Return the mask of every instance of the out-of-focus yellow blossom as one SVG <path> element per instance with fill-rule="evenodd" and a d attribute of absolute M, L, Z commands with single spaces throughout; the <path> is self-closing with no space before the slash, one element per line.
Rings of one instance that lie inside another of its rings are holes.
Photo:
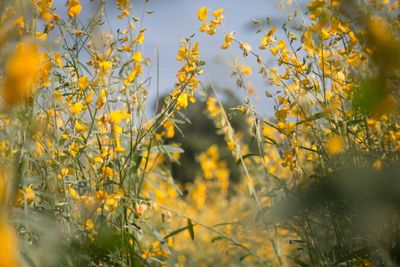
<path fill-rule="evenodd" d="M 171 120 L 167 120 L 164 124 L 165 125 L 163 125 L 166 130 L 166 137 L 169 138 L 173 138 L 175 134 L 175 128 L 174 124 Z"/>
<path fill-rule="evenodd" d="M 55 60 L 58 65 L 59 68 L 62 69 L 63 69 L 63 64 L 61 55 L 59 53 L 55 53 Z"/>
<path fill-rule="evenodd" d="M 37 7 L 40 13 L 40 15 L 43 20 L 47 22 L 50 22 L 55 17 L 51 14 L 50 9 L 52 8 L 54 1 L 55 0 L 32 0 L 33 5 Z"/>
<path fill-rule="evenodd" d="M 36 32 L 35 34 L 37 39 L 41 41 L 45 41 L 47 38 L 47 33 Z"/>
<path fill-rule="evenodd" d="M 202 32 L 206 32 L 211 35 L 215 34 L 216 28 L 220 25 L 221 25 L 223 17 L 222 13 L 224 12 L 224 9 L 218 9 L 213 12 L 214 19 L 211 20 L 209 24 L 207 24 L 207 18 L 208 8 L 206 7 L 202 7 L 198 9 L 198 18 L 202 23 L 202 25 L 199 30 Z"/>
<path fill-rule="evenodd" d="M 31 202 L 35 199 L 36 195 L 35 191 L 33 190 L 32 185 L 28 185 L 30 186 L 27 186 L 23 189 L 19 189 L 17 193 L 16 200 L 17 205 L 22 206 L 26 203 L 30 203 Z"/>
<path fill-rule="evenodd" d="M 112 177 L 114 172 L 112 168 L 107 166 L 102 169 L 103 174 L 107 177 Z"/>
<path fill-rule="evenodd" d="M 253 51 L 252 50 L 252 48 L 250 44 L 246 42 L 241 42 L 239 45 L 239 47 L 242 51 L 243 57 L 247 57 L 249 52 Z"/>
<path fill-rule="evenodd" d="M 117 8 L 123 10 L 128 8 L 129 6 L 130 0 L 116 0 Z"/>
<path fill-rule="evenodd" d="M 13 25 L 16 29 L 18 33 L 19 34 L 23 34 L 23 33 L 25 29 L 25 20 L 24 16 L 21 16 L 19 17 L 13 21 Z"/>
<path fill-rule="evenodd" d="M 132 58 L 135 62 L 139 62 L 139 63 L 143 61 L 142 55 L 141 52 L 136 52 L 132 57 Z"/>
<path fill-rule="evenodd" d="M 83 104 L 81 102 L 77 102 L 73 104 L 72 105 L 69 110 L 70 110 L 71 114 L 78 115 L 76 114 L 80 114 L 83 109 Z"/>
<path fill-rule="evenodd" d="M 85 124 L 81 124 L 81 123 L 77 121 L 75 125 L 75 130 L 76 128 L 77 132 L 81 132 L 87 129 L 87 125 Z"/>
<path fill-rule="evenodd" d="M 271 47 L 270 50 L 273 55 L 276 55 L 279 51 L 283 51 L 286 47 L 286 42 L 284 40 L 280 40 L 276 46 L 275 47 Z"/>
<path fill-rule="evenodd" d="M 201 26 L 200 31 L 204 32 L 205 31 L 208 29 L 207 24 L 207 18 L 208 8 L 206 7 L 202 7 L 198 9 L 198 18 L 202 23 L 202 28 Z"/>
<path fill-rule="evenodd" d="M 273 37 L 274 32 L 275 34 L 276 28 L 273 26 L 263 37 L 261 41 L 260 49 L 266 49 L 270 44 L 270 43 L 275 41 L 275 39 Z"/>
<path fill-rule="evenodd" d="M 109 115 L 109 120 L 112 124 L 116 125 L 120 124 L 122 120 L 131 118 L 130 117 L 130 114 L 126 112 L 118 110 L 114 110 L 116 111 L 112 111 Z"/>
<path fill-rule="evenodd" d="M 326 141 L 326 146 L 327 150 L 330 155 L 337 155 L 342 153 L 345 149 L 345 143 L 343 137 L 335 135 L 328 139 L 327 143 Z"/>
<path fill-rule="evenodd" d="M 135 38 L 133 42 L 133 43 L 142 44 L 144 43 L 145 39 L 144 34 L 144 30 L 141 30 Z"/>
<path fill-rule="evenodd" d="M 231 32 L 227 34 L 226 34 L 224 38 L 224 42 L 221 46 L 222 49 L 226 49 L 229 48 L 234 40 L 233 34 L 234 36 L 235 32 Z"/>
<path fill-rule="evenodd" d="M 252 74 L 252 70 L 250 66 L 242 64 L 240 66 L 239 64 L 239 69 L 240 73 L 246 76 L 250 76 Z"/>
<path fill-rule="evenodd" d="M 47 85 L 49 67 L 51 67 L 46 61 L 45 56 L 39 52 L 38 48 L 35 44 L 25 43 L 19 43 L 16 48 L 16 51 L 9 57 L 6 67 L 6 74 L 2 84 L 2 93 L 5 101 L 9 106 L 13 106 L 24 101 L 32 95 L 36 86 L 39 86 L 43 84 Z"/>
<path fill-rule="evenodd" d="M 68 8 L 67 13 L 70 18 L 74 18 L 76 16 L 81 13 L 82 8 L 81 4 L 79 0 L 68 0 L 67 5 Z"/>
<path fill-rule="evenodd" d="M 206 104 L 207 106 L 207 112 L 213 117 L 217 116 L 220 110 L 220 109 L 216 104 L 217 102 L 215 98 L 211 97 L 210 96 L 207 100 Z"/>
<path fill-rule="evenodd" d="M 83 89 L 87 87 L 89 84 L 89 80 L 87 76 L 81 76 L 78 80 L 78 85 L 79 89 Z"/>
<path fill-rule="evenodd" d="M 9 267 L 18 267 L 22 266 L 19 257 L 18 252 L 19 248 L 17 238 L 15 231 L 12 226 L 8 224 L 6 218 L 0 218 L 0 234 L 2 238 L 2 242 L 0 244 L 0 266 Z"/>
<path fill-rule="evenodd" d="M 91 231 L 94 227 L 94 223 L 92 219 L 87 219 L 85 222 L 85 228 L 87 231 Z"/>
<path fill-rule="evenodd" d="M 103 90 L 105 89 L 101 90 L 97 99 L 96 103 L 96 107 L 97 109 L 101 109 L 103 107 L 107 100 L 107 95 L 105 90 Z"/>
<path fill-rule="evenodd" d="M 101 61 L 99 65 L 101 73 L 104 75 L 107 74 L 112 67 L 112 62 L 108 61 Z"/>
<path fill-rule="evenodd" d="M 177 106 L 178 110 L 181 109 L 185 109 L 188 105 L 188 97 L 186 93 L 182 92 L 183 93 L 180 93 L 177 99 Z"/>

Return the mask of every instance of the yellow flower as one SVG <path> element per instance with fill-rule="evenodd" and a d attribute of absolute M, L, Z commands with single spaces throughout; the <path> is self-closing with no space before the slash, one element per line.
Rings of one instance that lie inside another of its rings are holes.
<path fill-rule="evenodd" d="M 107 100 L 107 95 L 105 90 L 103 89 L 101 90 L 96 102 L 96 108 L 99 109 L 103 107 Z"/>
<path fill-rule="evenodd" d="M 342 153 L 345 149 L 345 145 L 343 137 L 339 136 L 333 136 L 327 141 L 326 146 L 327 150 L 330 155 L 337 155 Z"/>
<path fill-rule="evenodd" d="M 103 174 L 108 177 L 112 177 L 113 175 L 113 169 L 107 166 L 105 167 L 103 167 L 102 170 Z"/>
<path fill-rule="evenodd" d="M 269 46 L 270 42 L 275 40 L 274 39 L 274 38 L 271 36 L 275 33 L 276 29 L 277 28 L 273 27 L 268 31 L 268 33 L 264 35 L 261 41 L 261 46 L 258 48 L 263 49 L 264 49 Z"/>
<path fill-rule="evenodd" d="M 239 66 L 239 69 L 240 73 L 246 76 L 250 76 L 252 74 L 252 70 L 250 66 L 242 64 L 242 65 Z"/>
<path fill-rule="evenodd" d="M 222 19 L 223 17 L 222 13 L 224 12 L 224 9 L 220 8 L 221 9 L 218 9 L 213 12 L 213 16 L 218 20 Z"/>
<path fill-rule="evenodd" d="M 104 74 L 108 73 L 109 70 L 112 66 L 112 62 L 108 61 L 104 61 L 100 62 L 99 66 L 102 73 Z"/>
<path fill-rule="evenodd" d="M 203 7 L 198 9 L 198 18 L 202 23 L 202 25 L 199 31 L 204 32 L 208 30 L 207 21 L 207 17 L 208 9 L 207 7 Z"/>
<path fill-rule="evenodd" d="M 133 61 L 137 62 L 141 62 L 143 61 L 141 52 L 136 52 L 133 56 L 133 58 L 132 56 Z"/>
<path fill-rule="evenodd" d="M 29 44 L 24 44 L 22 43 L 17 46 L 15 53 L 10 57 L 6 67 L 6 76 L 4 84 L 3 91 L 4 98 L 7 104 L 12 105 L 18 104 L 24 100 L 32 95 L 34 88 L 35 78 L 39 70 L 38 66 L 40 62 L 38 58 L 38 50 L 36 46 Z"/>
<path fill-rule="evenodd" d="M 60 91 L 55 91 L 54 94 L 55 99 L 57 100 L 61 100 L 62 98 L 62 93 L 58 92 Z"/>
<path fill-rule="evenodd" d="M 78 153 L 80 149 L 79 150 L 79 145 L 75 142 L 73 142 L 68 149 L 68 151 L 73 158 L 75 158 Z"/>
<path fill-rule="evenodd" d="M 183 108 L 183 109 L 187 107 L 188 105 L 188 97 L 186 93 L 182 92 L 178 97 L 177 102 L 177 108 L 178 110 Z"/>
<path fill-rule="evenodd" d="M 47 34 L 47 33 L 36 32 L 35 34 L 38 40 L 43 41 L 45 41 L 46 40 L 48 35 Z"/>
<path fill-rule="evenodd" d="M 70 187 L 68 189 L 68 193 L 75 199 L 79 199 L 79 195 L 74 188 Z"/>
<path fill-rule="evenodd" d="M 216 29 L 222 22 L 223 15 L 222 14 L 224 10 L 225 9 L 218 9 L 213 12 L 214 19 L 211 20 L 209 25 L 207 25 L 207 21 L 206 23 L 208 9 L 205 7 L 203 7 L 198 10 L 198 18 L 201 22 L 202 20 L 202 27 L 198 30 L 202 32 L 206 32 L 210 35 L 211 35 L 215 34 L 216 30 Z"/>
<path fill-rule="evenodd" d="M 347 59 L 347 63 L 352 66 L 352 67 L 357 68 L 361 65 L 362 61 L 362 57 L 361 55 L 354 52 L 355 53 L 350 54 Z"/>
<path fill-rule="evenodd" d="M 144 35 L 143 31 L 144 33 L 144 30 L 140 31 L 139 33 L 134 40 L 133 43 L 143 44 L 145 39 Z"/>
<path fill-rule="evenodd" d="M 75 129 L 79 132 L 83 131 L 87 129 L 87 126 L 84 124 L 82 124 L 77 121 L 75 125 Z"/>
<path fill-rule="evenodd" d="M 50 22 L 55 17 L 50 13 L 50 9 L 52 8 L 54 0 L 39 0 L 37 1 L 31 1 L 36 5 L 39 10 L 41 17 L 41 18 L 47 22 Z"/>
<path fill-rule="evenodd" d="M 378 171 L 382 169 L 382 161 L 380 160 L 376 160 L 373 164 L 372 166 L 374 170 Z"/>
<path fill-rule="evenodd" d="M 19 17 L 15 20 L 13 22 L 13 26 L 17 29 L 17 33 L 20 34 L 22 34 L 24 32 L 25 26 L 25 20 L 24 16 L 21 16 Z"/>
<path fill-rule="evenodd" d="M 239 47 L 242 51 L 243 55 L 243 57 L 246 57 L 248 54 L 248 52 L 251 52 L 252 48 L 250 44 L 245 42 L 241 42 L 239 46 Z"/>
<path fill-rule="evenodd" d="M 119 134 L 116 134 L 115 138 L 116 150 L 117 153 L 124 153 L 126 149 L 122 146 L 121 147 L 120 136 Z"/>
<path fill-rule="evenodd" d="M 21 266 L 18 257 L 18 245 L 17 238 L 14 228 L 8 224 L 4 218 L 0 218 L 0 236 L 2 237 L 2 241 L 0 244 L 0 266 L 9 267 L 16 267 Z"/>
<path fill-rule="evenodd" d="M 149 207 L 145 204 L 136 203 L 135 208 L 136 213 L 140 216 L 144 214 L 148 208 Z"/>
<path fill-rule="evenodd" d="M 126 79 L 124 79 L 124 84 L 128 84 L 133 81 L 142 74 L 142 65 L 137 63 L 135 63 L 132 71 Z"/>
<path fill-rule="evenodd" d="M 22 206 L 23 206 L 25 201 L 30 202 L 34 200 L 36 195 L 35 191 L 32 189 L 32 185 L 29 185 L 23 189 L 19 189 L 17 193 L 16 200 L 17 205 Z"/>
<path fill-rule="evenodd" d="M 129 2 L 131 1 L 127 0 L 116 0 L 117 8 L 123 10 L 123 9 L 127 9 L 129 6 Z"/>
<path fill-rule="evenodd" d="M 222 49 L 226 49 L 230 47 L 232 42 L 233 42 L 234 38 L 233 36 L 235 33 L 236 32 L 232 32 L 230 33 L 225 35 L 224 42 L 224 43 L 221 47 Z"/>
<path fill-rule="evenodd" d="M 74 103 L 70 108 L 70 111 L 71 113 L 76 115 L 80 113 L 81 112 L 83 108 L 83 104 L 79 102 Z"/>
<path fill-rule="evenodd" d="M 163 125 L 166 130 L 166 137 L 169 138 L 173 138 L 175 134 L 174 124 L 171 120 L 167 120 L 164 124 L 165 125 Z"/>
<path fill-rule="evenodd" d="M 216 117 L 218 114 L 220 110 L 218 106 L 216 104 L 216 99 L 212 97 L 209 97 L 207 100 L 206 104 L 207 106 L 207 111 L 210 115 L 212 117 Z"/>
<path fill-rule="evenodd" d="M 109 116 L 109 121 L 113 124 L 120 124 L 120 122 L 124 119 L 128 119 L 130 118 L 130 114 L 125 112 L 122 112 L 118 110 L 114 111 L 112 111 Z"/>
<path fill-rule="evenodd" d="M 92 219 L 87 219 L 85 223 L 85 229 L 88 231 L 92 230 L 94 228 L 94 224 Z"/>
<path fill-rule="evenodd" d="M 335 7 L 339 7 L 342 3 L 341 4 L 342 0 L 331 0 L 331 3 L 332 7 L 337 8 Z"/>
<path fill-rule="evenodd" d="M 198 9 L 198 18 L 201 22 L 206 23 L 207 18 L 208 8 L 206 7 L 202 7 Z"/>
<path fill-rule="evenodd" d="M 278 44 L 274 47 L 271 47 L 270 50 L 273 55 L 275 55 L 280 51 L 281 51 L 286 48 L 286 44 L 285 41 L 281 40 L 280 40 Z"/>
<path fill-rule="evenodd" d="M 67 13 L 70 18 L 74 18 L 76 16 L 81 13 L 82 8 L 81 4 L 79 0 L 68 0 L 67 4 L 68 8 Z"/>
<path fill-rule="evenodd" d="M 78 80 L 78 85 L 79 89 L 83 89 L 87 87 L 89 84 L 89 80 L 87 76 L 81 76 Z"/>
<path fill-rule="evenodd" d="M 28 201 L 30 201 L 34 200 L 34 199 L 36 195 L 35 191 L 32 189 L 32 185 L 30 185 L 26 187 L 25 190 L 25 196 Z"/>
<path fill-rule="evenodd" d="M 56 53 L 55 56 L 55 60 L 58 65 L 58 66 L 61 70 L 63 67 L 62 59 L 59 53 Z"/>

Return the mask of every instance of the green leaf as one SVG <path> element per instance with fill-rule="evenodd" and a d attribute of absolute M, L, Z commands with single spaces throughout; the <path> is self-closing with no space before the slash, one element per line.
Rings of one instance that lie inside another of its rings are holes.
<path fill-rule="evenodd" d="M 239 261 L 241 262 L 242 261 L 249 256 L 251 256 L 251 254 L 249 253 L 247 254 L 246 254 L 240 257 Z"/>
<path fill-rule="evenodd" d="M 217 236 L 211 239 L 211 243 L 213 243 L 217 241 L 222 240 L 225 238 L 221 236 Z"/>
<path fill-rule="evenodd" d="M 167 145 L 160 145 L 152 147 L 151 146 L 150 152 L 154 152 L 167 153 L 171 154 L 172 153 L 184 153 L 184 150 L 181 148 L 175 146 Z"/>
<path fill-rule="evenodd" d="M 318 112 L 320 113 L 316 113 L 312 115 L 305 120 L 301 121 L 298 122 L 297 125 L 307 122 L 309 122 L 317 120 L 326 116 L 327 115 L 326 112 Z"/>
<path fill-rule="evenodd" d="M 251 157 L 256 156 L 261 157 L 259 154 L 255 153 L 251 153 L 247 154 L 243 156 L 242 155 L 242 159 L 239 159 L 237 162 L 238 165 L 241 161 L 243 158 L 243 160 L 249 157 Z"/>
<path fill-rule="evenodd" d="M 164 240 L 168 239 L 168 238 L 173 236 L 177 234 L 186 230 L 187 228 L 188 230 L 188 226 L 184 226 L 186 227 L 183 227 L 173 231 L 167 235 L 163 238 Z"/>
<path fill-rule="evenodd" d="M 190 227 L 189 223 L 188 225 L 181 228 L 175 230 L 170 233 L 163 238 L 165 241 L 168 238 L 178 234 L 190 228 L 192 228 L 192 232 L 193 230 L 193 225 L 194 227 L 193 223 Z M 190 234 L 190 229 L 189 232 Z"/>
<path fill-rule="evenodd" d="M 189 219 L 187 219 L 188 230 L 191 238 L 193 241 L 195 237 L 194 235 L 194 231 L 192 221 Z"/>
<path fill-rule="evenodd" d="M 273 145 L 276 145 L 277 143 L 277 141 L 269 137 L 264 135 L 264 139 L 265 138 L 270 141 Z M 267 141 L 264 142 L 269 143 Z"/>
<path fill-rule="evenodd" d="M 219 223 L 212 226 L 214 227 L 223 226 L 228 225 L 239 224 L 239 222 L 237 221 L 233 221 L 235 222 L 227 222 Z"/>

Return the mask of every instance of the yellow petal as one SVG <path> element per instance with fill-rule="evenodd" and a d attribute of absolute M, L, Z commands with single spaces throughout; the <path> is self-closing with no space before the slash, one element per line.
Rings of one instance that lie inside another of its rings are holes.
<path fill-rule="evenodd" d="M 217 19 L 222 17 L 222 13 L 224 12 L 224 9 L 220 8 L 221 9 L 218 9 L 213 12 L 213 16 L 217 18 Z"/>
<path fill-rule="evenodd" d="M 133 55 L 132 59 L 136 62 L 141 62 L 143 61 L 141 52 L 137 52 Z"/>
<path fill-rule="evenodd" d="M 79 89 L 83 89 L 87 87 L 89 84 L 89 80 L 87 76 L 82 76 L 78 79 L 78 83 Z"/>
<path fill-rule="evenodd" d="M 55 60 L 57 63 L 59 68 L 62 69 L 63 67 L 62 59 L 59 53 L 56 53 L 55 56 Z"/>
<path fill-rule="evenodd" d="M 68 0 L 67 4 L 68 8 L 67 13 L 70 18 L 73 18 L 81 12 L 82 8 L 82 7 L 79 0 Z"/>
<path fill-rule="evenodd" d="M 207 17 L 208 9 L 207 7 L 202 7 L 198 9 L 198 19 L 203 22 L 206 22 Z"/>

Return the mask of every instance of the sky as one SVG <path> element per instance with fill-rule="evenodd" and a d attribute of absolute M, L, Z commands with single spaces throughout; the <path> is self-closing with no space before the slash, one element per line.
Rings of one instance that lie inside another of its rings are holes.
<path fill-rule="evenodd" d="M 233 59 L 235 56 L 240 63 L 245 63 L 253 68 L 253 75 L 247 78 L 255 89 L 255 93 L 251 100 L 261 113 L 271 113 L 273 109 L 273 104 L 270 99 L 266 98 L 264 92 L 270 85 L 257 74 L 257 65 L 254 58 L 243 58 L 240 51 L 236 49 L 221 50 L 220 47 L 223 42 L 224 35 L 220 32 L 213 36 L 198 32 L 201 23 L 197 19 L 197 9 L 206 5 L 211 11 L 220 8 L 225 8 L 223 25 L 227 32 L 235 31 L 237 39 L 247 42 L 257 51 L 262 35 L 256 33 L 257 28 L 252 26 L 252 18 L 263 19 L 269 17 L 274 25 L 280 26 L 286 21 L 289 11 L 278 7 L 283 0 L 160 0 L 151 0 L 144 6 L 144 0 L 132 1 L 133 15 L 140 16 L 144 9 L 153 11 L 153 13 L 145 16 L 143 22 L 143 27 L 147 29 L 145 33 L 145 44 L 142 49 L 144 56 L 149 57 L 153 63 L 150 73 L 154 78 L 157 72 L 156 63 L 156 51 L 159 50 L 159 71 L 160 95 L 170 92 L 176 79 L 176 73 L 182 63 L 175 60 L 180 41 L 184 38 L 196 34 L 194 39 L 198 41 L 202 60 L 206 62 L 204 76 L 200 79 L 207 84 L 209 79 L 217 89 L 228 88 L 235 91 L 239 97 L 243 97 L 243 92 L 236 87 L 234 78 L 230 76 Z M 115 17 L 120 11 L 115 9 L 115 0 L 109 0 L 107 4 L 108 19 L 102 28 L 114 32 L 127 26 Z M 81 0 L 84 12 L 79 15 L 83 23 L 88 20 L 93 9 L 93 4 L 88 0 Z M 150 88 L 150 100 L 154 101 L 156 93 L 156 82 L 153 82 Z M 259 50 L 265 62 L 271 61 L 269 52 Z M 66 9 L 62 1 L 56 1 L 56 9 Z"/>

